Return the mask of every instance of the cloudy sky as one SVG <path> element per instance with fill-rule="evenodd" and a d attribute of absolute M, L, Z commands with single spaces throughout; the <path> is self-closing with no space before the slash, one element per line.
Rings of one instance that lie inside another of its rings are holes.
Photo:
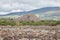
<path fill-rule="evenodd" d="M 9 13 L 10 12 L 16 12 L 23 11 L 27 11 L 39 8 L 48 7 L 53 7 L 57 6 L 55 7 L 60 7 L 60 0 L 0 0 L 0 15 Z"/>

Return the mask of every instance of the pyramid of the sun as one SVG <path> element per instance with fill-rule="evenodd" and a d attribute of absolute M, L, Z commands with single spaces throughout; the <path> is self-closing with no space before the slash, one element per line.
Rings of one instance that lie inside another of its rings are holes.
<path fill-rule="evenodd" d="M 36 15 L 32 14 L 26 14 L 16 19 L 19 21 L 36 21 L 34 22 L 40 21 L 40 17 L 39 19 Z"/>

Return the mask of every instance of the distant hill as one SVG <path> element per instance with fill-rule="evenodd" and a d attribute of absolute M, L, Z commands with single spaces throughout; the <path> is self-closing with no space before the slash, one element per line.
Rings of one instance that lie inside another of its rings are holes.
<path fill-rule="evenodd" d="M 44 7 L 46 8 L 42 8 L 29 11 L 19 12 L 14 12 L 4 15 L 0 15 L 1 16 L 7 17 L 6 16 L 8 17 L 9 15 L 9 17 L 12 16 L 10 17 L 15 16 L 15 18 L 17 14 L 17 17 L 22 16 L 20 15 L 31 14 L 35 14 L 42 19 L 43 19 L 47 20 L 45 19 L 49 20 L 47 19 L 51 20 L 54 19 L 55 20 L 59 19 L 60 21 L 60 7 Z"/>
<path fill-rule="evenodd" d="M 42 8 L 30 11 L 32 13 L 41 13 L 45 12 L 50 11 L 60 10 L 60 7 L 44 7 L 46 8 Z"/>
<path fill-rule="evenodd" d="M 30 14 L 28 13 L 34 14 L 41 13 L 49 11 L 53 11 L 57 10 L 55 11 L 60 10 L 60 7 L 44 7 L 46 8 L 42 8 L 29 11 L 17 12 L 13 12 L 5 15 L 1 15 L 3 16 L 14 15 L 19 15 Z"/>

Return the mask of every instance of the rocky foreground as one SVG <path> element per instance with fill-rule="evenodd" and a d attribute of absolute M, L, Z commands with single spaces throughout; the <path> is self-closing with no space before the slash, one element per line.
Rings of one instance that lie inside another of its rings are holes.
<path fill-rule="evenodd" d="M 14 27 L 8 26 L 0 26 L 0 40 L 60 40 L 60 25 L 56 26 L 12 26 Z"/>

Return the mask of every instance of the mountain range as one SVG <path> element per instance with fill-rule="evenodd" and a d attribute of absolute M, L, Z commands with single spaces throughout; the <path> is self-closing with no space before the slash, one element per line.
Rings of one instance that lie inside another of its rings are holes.
<path fill-rule="evenodd" d="M 42 8 L 36 9 L 29 11 L 18 12 L 14 12 L 4 15 L 0 15 L 0 17 L 18 17 L 25 14 L 34 14 L 38 17 L 42 19 L 43 19 L 47 20 L 45 19 L 49 20 L 53 20 L 51 19 L 56 20 L 60 20 L 60 7 L 46 7 Z"/>

